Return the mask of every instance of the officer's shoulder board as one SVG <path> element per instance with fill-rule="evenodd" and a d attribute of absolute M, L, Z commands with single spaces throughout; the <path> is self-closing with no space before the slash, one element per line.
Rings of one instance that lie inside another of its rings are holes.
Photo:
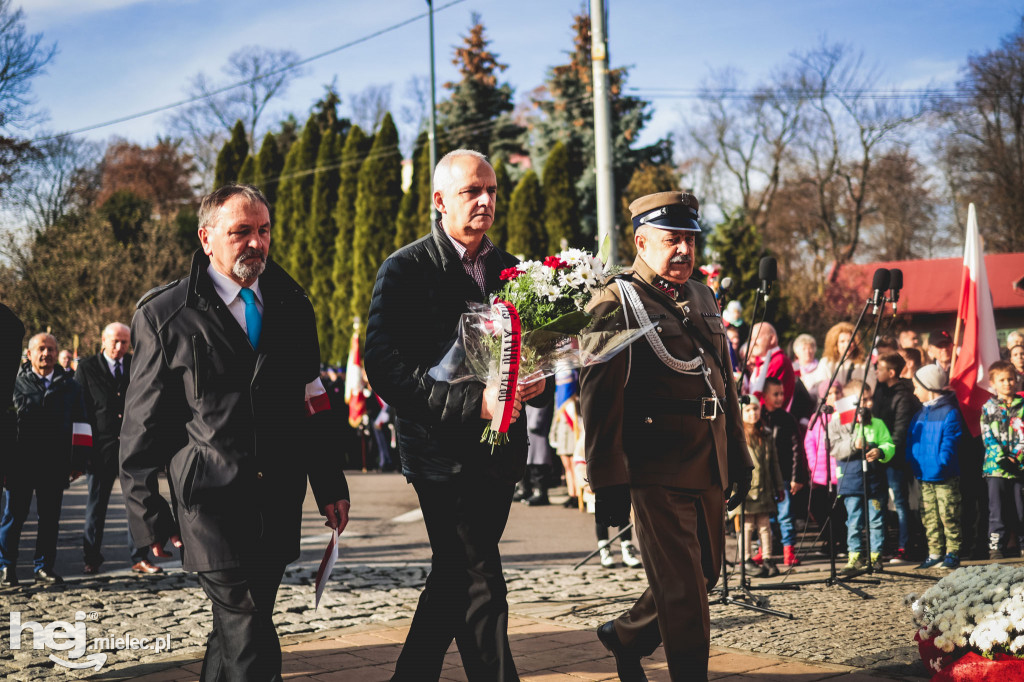
<path fill-rule="evenodd" d="M 156 297 L 177 285 L 182 280 L 178 279 L 166 284 L 154 288 L 148 291 L 137 303 L 136 308 L 138 309 Z"/>

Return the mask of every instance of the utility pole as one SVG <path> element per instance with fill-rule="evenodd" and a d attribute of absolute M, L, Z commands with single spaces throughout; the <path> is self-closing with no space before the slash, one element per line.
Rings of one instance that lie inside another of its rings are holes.
<path fill-rule="evenodd" d="M 432 0 L 427 0 L 429 8 L 429 21 L 430 69 L 430 105 L 428 137 L 430 152 L 430 164 L 429 173 L 432 175 L 437 163 L 436 122 L 435 117 L 436 102 L 435 89 L 434 31 L 433 12 Z M 434 223 L 440 218 L 433 204 L 431 191 L 431 222 Z"/>
<path fill-rule="evenodd" d="M 615 264 L 617 252 L 615 226 L 614 181 L 612 162 L 611 109 L 609 96 L 607 32 L 604 0 L 590 0 L 591 28 L 591 52 L 593 72 L 593 96 L 598 232 L 597 246 L 599 250 L 606 237 L 609 241 L 609 264 Z"/>

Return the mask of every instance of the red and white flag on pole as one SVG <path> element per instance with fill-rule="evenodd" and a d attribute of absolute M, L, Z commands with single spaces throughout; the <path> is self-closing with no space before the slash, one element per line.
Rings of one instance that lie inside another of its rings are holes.
<path fill-rule="evenodd" d="M 958 353 L 951 373 L 950 384 L 957 396 L 965 422 L 974 437 L 980 436 L 980 417 L 982 405 L 991 398 L 987 370 L 989 366 L 1000 359 L 992 301 L 985 264 L 983 248 L 977 224 L 975 208 L 973 202 L 969 207 L 960 297 L 958 309 L 958 321 L 962 321 L 962 346 Z"/>
<path fill-rule="evenodd" d="M 840 420 L 840 424 L 844 425 L 848 425 L 854 422 L 858 397 L 857 392 L 836 401 L 835 410 Z"/>
<path fill-rule="evenodd" d="M 345 401 L 349 407 L 349 423 L 354 429 L 361 424 L 366 413 L 366 399 L 364 393 L 365 384 L 363 380 L 358 327 L 357 325 L 352 337 L 347 363 L 345 387 Z"/>

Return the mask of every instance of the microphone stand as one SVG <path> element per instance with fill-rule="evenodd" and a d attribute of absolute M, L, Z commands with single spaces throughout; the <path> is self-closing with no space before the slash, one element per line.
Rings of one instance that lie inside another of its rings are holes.
<path fill-rule="evenodd" d="M 714 599 L 709 599 L 709 606 L 713 604 L 734 605 L 783 618 L 794 619 L 791 614 L 762 606 L 763 600 L 750 593 L 751 586 L 745 572 L 745 499 L 740 506 L 740 530 L 737 534 L 738 558 L 740 577 L 739 593 L 743 596 L 735 597 L 729 595 L 728 576 L 725 555 L 726 536 L 725 527 L 729 520 L 727 515 L 722 527 L 722 571 L 721 586 L 713 588 L 713 592 L 719 592 L 720 596 Z M 768 297 L 768 292 L 759 287 L 753 309 L 751 331 L 748 335 L 746 356 L 744 360 L 741 376 L 741 391 L 742 389 L 742 377 L 746 375 L 746 369 L 754 339 L 752 335 L 753 329 L 756 325 L 758 302 L 762 295 Z M 767 303 L 762 314 L 762 323 L 767 310 Z M 779 589 L 777 584 L 763 587 Z"/>
<path fill-rule="evenodd" d="M 866 584 L 880 584 L 880 580 L 841 576 L 837 575 L 834 536 L 834 511 L 839 498 L 837 493 L 830 509 L 827 521 L 829 538 L 830 575 L 823 579 L 812 579 L 797 581 L 786 581 L 786 584 L 797 586 L 823 583 L 827 586 L 837 586 L 842 587 L 865 599 L 872 599 L 872 596 L 845 583 L 856 582 Z M 850 343 L 844 351 L 832 373 L 825 394 L 826 398 L 835 382 L 840 370 L 844 366 L 850 350 L 855 344 L 857 332 L 863 323 L 868 307 L 872 305 L 872 300 L 868 299 L 861 311 L 850 337 Z M 828 433 L 828 424 L 824 424 L 827 451 L 826 474 L 830 493 L 833 488 L 833 481 L 831 473 L 831 462 L 830 445 Z M 807 428 L 812 429 L 817 422 L 823 418 L 825 398 L 820 403 Z M 859 412 L 859 398 L 857 406 Z"/>
<path fill-rule="evenodd" d="M 709 594 L 709 606 L 714 604 L 733 605 L 767 614 L 789 619 L 795 619 L 792 614 L 763 606 L 764 600 L 750 593 L 749 579 L 746 578 L 745 569 L 745 526 L 738 536 L 738 555 L 737 562 L 740 567 L 740 584 L 738 590 L 740 597 L 730 596 L 726 563 L 725 558 L 725 523 L 722 527 L 722 568 L 721 585 L 711 590 L 720 594 L 717 598 L 711 599 Z M 745 500 L 740 505 L 741 528 L 744 526 L 745 516 Z M 765 587 L 778 587 L 774 585 Z"/>

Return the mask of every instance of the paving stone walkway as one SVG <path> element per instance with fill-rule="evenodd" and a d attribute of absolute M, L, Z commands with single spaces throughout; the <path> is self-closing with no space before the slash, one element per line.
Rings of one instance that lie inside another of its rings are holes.
<path fill-rule="evenodd" d="M 858 585 L 852 589 L 818 583 L 790 591 L 772 588 L 753 592 L 771 608 L 792 614 L 792 620 L 729 605 L 712 605 L 713 678 L 719 679 L 797 680 L 928 679 L 912 641 L 913 627 L 903 597 L 931 585 L 908 569 L 905 576 L 883 571 L 878 585 Z M 205 596 L 192 576 L 179 570 L 156 576 L 109 575 L 71 580 L 62 587 L 37 588 L 30 586 L 0 591 L 5 611 L 18 613 L 23 627 L 31 620 L 45 627 L 56 617 L 83 628 L 89 645 L 104 637 L 87 655 L 106 654 L 100 670 L 68 670 L 52 658 L 80 664 L 85 657 L 72 658 L 73 650 L 31 649 L 32 630 L 24 630 L 22 648 L 14 651 L 5 622 L 0 625 L 0 679 L 22 680 L 70 678 L 173 680 L 196 679 L 211 617 Z M 286 678 L 367 681 L 388 678 L 429 567 L 422 565 L 385 565 L 337 567 L 318 610 L 313 609 L 313 567 L 289 568 L 279 594 L 276 619 L 286 652 Z M 614 663 L 597 641 L 592 629 L 625 609 L 647 585 L 642 571 L 622 568 L 613 570 L 587 565 L 576 571 L 566 568 L 507 567 L 513 651 L 524 680 L 614 679 Z M 660 654 L 644 661 L 655 679 L 668 679 Z M 453 648 L 445 671 L 446 679 L 461 679 L 461 665 Z M 148 639 L 148 648 L 116 648 L 118 638 Z M 824 579 L 828 573 L 806 570 L 787 579 Z M 162 638 L 165 651 L 154 652 L 156 638 Z M 933 581 L 942 575 L 937 570 L 928 572 Z"/>

